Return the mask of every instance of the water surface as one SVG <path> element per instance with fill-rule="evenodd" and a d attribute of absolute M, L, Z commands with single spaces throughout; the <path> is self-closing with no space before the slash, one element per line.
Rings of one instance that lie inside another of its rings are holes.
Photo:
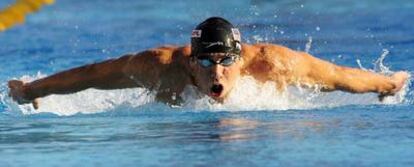
<path fill-rule="evenodd" d="M 342 1 L 338 0 L 306 1 L 270 1 L 260 0 L 195 2 L 190 0 L 149 2 L 120 0 L 114 1 L 91 0 L 87 1 L 58 0 L 54 5 L 46 7 L 37 13 L 29 16 L 26 23 L 0 34 L 0 158 L 1 166 L 211 166 L 219 164 L 225 166 L 414 166 L 414 119 L 412 86 L 408 85 L 403 95 L 389 99 L 387 103 L 379 103 L 374 94 L 363 95 L 306 93 L 296 97 L 275 95 L 269 87 L 259 88 L 252 82 L 243 83 L 235 94 L 232 101 L 223 106 L 205 104 L 209 100 L 193 101 L 184 107 L 174 108 L 152 101 L 152 96 L 143 90 L 87 91 L 72 95 L 46 97 L 41 104 L 41 110 L 35 111 L 26 106 L 14 105 L 7 96 L 6 82 L 13 78 L 34 78 L 77 66 L 116 57 L 127 53 L 140 51 L 165 44 L 183 45 L 189 42 L 189 32 L 199 22 L 210 16 L 223 16 L 239 26 L 245 43 L 268 42 L 281 44 L 297 50 L 306 50 L 318 57 L 342 65 L 358 67 L 357 59 L 364 68 L 375 69 L 375 62 L 384 52 L 388 52 L 383 64 L 392 71 L 405 70 L 413 73 L 414 22 L 410 21 L 414 16 L 414 3 L 408 0 L 390 1 Z M 13 1 L 1 1 L 1 8 Z M 243 95 L 256 98 L 252 99 L 239 97 Z"/>

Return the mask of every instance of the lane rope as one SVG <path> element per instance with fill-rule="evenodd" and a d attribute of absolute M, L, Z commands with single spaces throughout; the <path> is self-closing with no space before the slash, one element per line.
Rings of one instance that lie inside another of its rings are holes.
<path fill-rule="evenodd" d="M 22 24 L 25 22 L 25 17 L 29 14 L 39 11 L 43 6 L 52 4 L 56 1 L 54 0 L 17 0 L 12 4 L 5 8 L 0 10 L 0 32 L 2 32 L 12 27 L 17 25 Z"/>

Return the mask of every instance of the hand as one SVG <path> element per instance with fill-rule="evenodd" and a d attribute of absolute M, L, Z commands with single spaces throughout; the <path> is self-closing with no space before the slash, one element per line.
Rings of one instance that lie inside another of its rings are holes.
<path fill-rule="evenodd" d="M 399 91 L 401 90 L 401 89 L 405 84 L 405 83 L 409 77 L 410 76 L 407 72 L 399 71 L 401 72 L 394 73 L 391 77 L 393 80 L 396 86 L 392 91 L 393 94 L 394 92 L 394 94 Z"/>
<path fill-rule="evenodd" d="M 32 103 L 34 108 L 37 109 L 38 109 L 38 99 L 30 100 L 29 100 L 25 98 L 26 94 L 25 95 L 24 88 L 25 84 L 23 81 L 17 80 L 11 80 L 8 82 L 8 86 L 10 90 L 9 92 L 9 96 L 15 101 L 19 104 L 21 104 Z"/>
<path fill-rule="evenodd" d="M 402 89 L 402 88 L 405 84 L 405 83 L 409 77 L 410 76 L 409 73 L 402 71 L 394 73 L 391 77 L 392 82 L 393 81 L 395 86 L 389 93 L 385 94 L 380 94 L 379 97 L 380 101 L 381 101 L 387 96 L 393 95 Z"/>

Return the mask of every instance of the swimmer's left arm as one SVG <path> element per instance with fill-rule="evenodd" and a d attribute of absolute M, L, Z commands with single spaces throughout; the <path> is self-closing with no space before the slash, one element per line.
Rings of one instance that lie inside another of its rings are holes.
<path fill-rule="evenodd" d="M 11 80 L 7 83 L 10 89 L 9 94 L 14 100 L 20 104 L 29 103 L 33 103 L 34 108 L 37 108 L 37 98 L 44 97 L 53 94 L 66 94 L 73 93 L 90 88 L 103 89 L 115 89 L 139 87 L 149 87 L 156 84 L 159 80 L 159 73 L 165 68 L 169 66 L 168 55 L 167 53 L 171 53 L 175 48 L 168 48 L 166 49 L 157 49 L 145 51 L 135 54 L 128 54 L 116 59 L 112 59 L 97 63 L 90 64 L 59 72 L 50 76 L 27 83 L 19 80 Z"/>
<path fill-rule="evenodd" d="M 7 83 L 10 89 L 9 94 L 14 100 L 20 104 L 31 103 L 37 108 L 37 104 L 36 99 L 42 97 L 52 94 L 65 94 L 77 92 L 88 88 L 107 89 L 111 89 L 133 87 L 137 85 L 128 78 L 124 76 L 123 68 L 131 56 L 124 56 L 124 57 L 109 60 L 98 63 L 90 64 L 66 70 L 41 79 L 26 83 L 19 80 L 11 80 Z"/>
<path fill-rule="evenodd" d="M 405 83 L 409 76 L 409 74 L 405 72 L 397 72 L 391 76 L 387 76 L 380 74 L 360 69 L 340 66 L 331 63 L 317 58 L 305 53 L 300 52 L 299 55 L 303 56 L 303 60 L 307 63 L 301 63 L 308 67 L 307 68 L 306 76 L 315 83 L 323 85 L 323 91 L 329 91 L 340 90 L 349 92 L 354 93 L 359 93 L 374 92 L 379 94 L 380 99 L 385 96 L 393 95 L 401 89 Z"/>

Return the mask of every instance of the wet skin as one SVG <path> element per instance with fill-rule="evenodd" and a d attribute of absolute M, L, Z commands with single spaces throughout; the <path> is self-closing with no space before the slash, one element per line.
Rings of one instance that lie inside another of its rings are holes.
<path fill-rule="evenodd" d="M 224 101 L 239 78 L 248 75 L 263 83 L 269 81 L 275 82 L 278 89 L 282 91 L 289 85 L 300 85 L 304 87 L 320 86 L 323 91 L 341 90 L 353 93 L 377 92 L 380 98 L 394 94 L 401 89 L 409 76 L 407 72 L 398 72 L 390 76 L 386 76 L 371 72 L 353 68 L 338 66 L 305 53 L 292 50 L 282 46 L 271 44 L 260 44 L 250 45 L 244 44 L 242 48 L 241 57 L 228 67 L 220 64 L 215 64 L 209 67 L 203 67 L 196 57 L 191 57 L 190 46 L 177 47 L 173 46 L 165 46 L 134 54 L 125 55 L 117 59 L 113 59 L 94 64 L 90 64 L 54 74 L 45 78 L 28 83 L 17 80 L 9 80 L 10 96 L 20 104 L 32 102 L 36 108 L 38 107 L 36 99 L 52 94 L 67 94 L 90 88 L 103 89 L 116 89 L 138 87 L 143 87 L 157 91 L 157 99 L 168 104 L 179 104 L 181 100 L 179 96 L 187 85 L 194 85 L 203 93 L 220 102 Z M 207 55 L 215 62 L 219 62 L 226 54 L 220 53 Z"/>

